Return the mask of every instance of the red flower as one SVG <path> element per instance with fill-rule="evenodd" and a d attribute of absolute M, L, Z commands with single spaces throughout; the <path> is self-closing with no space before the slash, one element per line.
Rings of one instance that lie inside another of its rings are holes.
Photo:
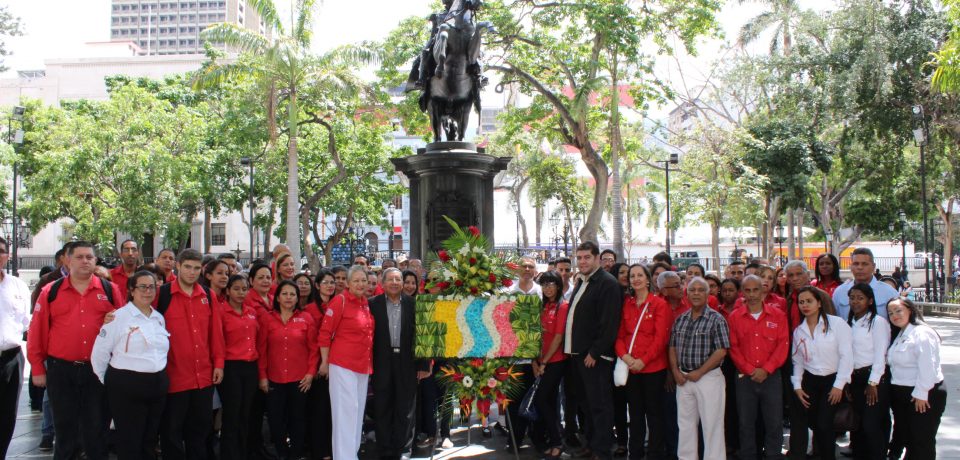
<path fill-rule="evenodd" d="M 468 227 L 469 232 L 474 236 L 479 236 L 481 232 L 480 231 L 476 226 L 472 226 Z"/>
<path fill-rule="evenodd" d="M 483 365 L 484 361 L 482 358 L 475 358 L 470 361 L 471 366 L 475 367 L 479 367 Z"/>
<path fill-rule="evenodd" d="M 507 278 L 503 278 L 502 281 L 503 286 L 508 287 L 512 286 L 513 282 L 511 279 Z"/>
<path fill-rule="evenodd" d="M 469 260 L 469 264 L 471 265 L 475 265 L 477 263 L 477 259 L 472 257 Z"/>
<path fill-rule="evenodd" d="M 496 369 L 494 373 L 494 377 L 499 381 L 506 381 L 509 377 L 509 372 L 507 368 L 501 366 Z"/>
<path fill-rule="evenodd" d="M 497 279 L 496 274 L 491 273 L 488 278 L 491 283 L 497 282 L 496 281 Z"/>
<path fill-rule="evenodd" d="M 452 380 L 456 382 L 460 382 L 463 380 L 464 376 L 462 373 L 457 373 L 452 376 Z"/>
<path fill-rule="evenodd" d="M 485 396 L 489 395 L 489 394 L 491 390 L 488 386 L 483 386 L 480 391 L 481 395 Z"/>
<path fill-rule="evenodd" d="M 450 256 L 448 254 L 445 250 L 442 250 L 438 252 L 438 257 L 444 262 L 446 262 L 450 260 Z"/>
<path fill-rule="evenodd" d="M 497 391 L 495 397 L 497 403 L 502 405 L 503 404 L 509 401 L 506 397 L 506 395 L 499 391 Z"/>
<path fill-rule="evenodd" d="M 470 290 L 471 294 L 478 294 L 479 290 L 477 287 L 471 287 Z"/>
<path fill-rule="evenodd" d="M 489 415 L 491 405 L 491 401 L 488 399 L 483 399 L 478 401 L 477 402 L 477 408 L 480 413 L 485 417 Z"/>
<path fill-rule="evenodd" d="M 505 264 L 508 269 L 513 270 L 519 270 L 519 265 L 513 262 L 508 262 Z"/>
<path fill-rule="evenodd" d="M 455 286 L 459 287 L 463 285 L 463 281 L 458 279 L 454 283 Z"/>
<path fill-rule="evenodd" d="M 450 285 L 450 283 L 445 281 L 439 283 L 438 282 L 436 286 L 441 289 L 447 289 Z"/>

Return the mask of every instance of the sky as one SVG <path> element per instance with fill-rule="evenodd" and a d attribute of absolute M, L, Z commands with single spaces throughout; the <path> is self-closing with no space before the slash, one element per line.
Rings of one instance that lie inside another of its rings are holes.
<path fill-rule="evenodd" d="M 19 16 L 24 27 L 24 36 L 8 38 L 8 47 L 14 54 L 7 57 L 5 64 L 11 69 L 2 78 L 14 77 L 17 70 L 43 69 L 44 59 L 90 57 L 84 43 L 109 40 L 110 0 L 0 0 L 0 4 L 7 4 L 14 15 Z M 319 53 L 347 43 L 381 39 L 404 18 L 415 15 L 427 17 L 432 0 L 323 0 L 318 3 L 314 31 L 314 51 Z M 715 38 L 701 40 L 696 56 L 679 56 L 675 59 L 666 57 L 657 66 L 658 77 L 678 82 L 678 68 L 683 68 L 685 78 L 694 80 L 708 74 L 719 54 L 723 41 Z M 764 9 L 758 2 L 729 1 L 717 16 L 725 37 L 735 37 L 743 23 Z M 830 8 L 836 3 L 832 0 L 802 0 L 803 7 L 820 11 Z M 282 16 L 287 17 L 291 8 L 291 0 L 275 0 Z M 661 120 L 674 105 L 654 108 L 650 116 Z M 755 46 L 758 52 L 765 50 L 770 40 L 769 33 L 760 38 Z"/>

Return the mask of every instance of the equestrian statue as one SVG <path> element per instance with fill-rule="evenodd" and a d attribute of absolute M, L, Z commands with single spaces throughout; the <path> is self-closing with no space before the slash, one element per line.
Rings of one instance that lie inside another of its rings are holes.
<path fill-rule="evenodd" d="M 487 21 L 475 22 L 476 13 L 481 5 L 481 0 L 443 0 L 445 10 L 431 15 L 432 29 L 430 38 L 413 65 L 404 91 L 420 90 L 419 104 L 420 110 L 428 113 L 435 141 L 441 141 L 441 134 L 445 134 L 445 141 L 462 141 L 472 106 L 480 114 L 480 93 L 488 80 L 483 76 L 478 62 L 482 35 L 485 31 L 496 32 L 491 23 Z"/>

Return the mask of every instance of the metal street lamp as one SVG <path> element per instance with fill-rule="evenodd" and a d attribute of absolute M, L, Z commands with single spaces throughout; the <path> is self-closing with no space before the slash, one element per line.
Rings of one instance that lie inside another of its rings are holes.
<path fill-rule="evenodd" d="M 511 207 L 514 211 L 516 216 L 516 247 L 518 254 L 520 249 L 520 219 L 519 204 L 516 202 L 511 202 Z"/>
<path fill-rule="evenodd" d="M 555 253 L 558 249 L 559 243 L 559 231 L 560 217 L 557 215 L 555 215 L 550 218 L 550 222 L 552 226 L 554 247 Z"/>
<path fill-rule="evenodd" d="M 391 222 L 389 241 L 389 255 L 390 259 L 394 260 L 394 228 L 395 222 L 394 218 L 396 207 L 392 201 L 388 206 L 388 210 L 390 214 Z"/>
<path fill-rule="evenodd" d="M 779 266 L 782 266 L 783 244 L 783 234 L 784 228 L 782 223 L 782 219 L 778 219 L 776 228 L 778 233 L 779 252 L 777 258 Z"/>
<path fill-rule="evenodd" d="M 665 247 L 665 252 L 669 255 L 671 251 L 670 246 L 671 242 L 670 219 L 670 165 L 673 164 L 675 165 L 679 163 L 679 158 L 677 153 L 670 153 L 668 160 L 661 160 L 656 162 L 664 164 L 665 178 L 665 190 L 666 212 L 666 223 L 665 228 L 666 232 Z"/>
<path fill-rule="evenodd" d="M 255 232 L 254 219 L 255 215 L 254 192 L 254 170 L 253 159 L 249 157 L 242 157 L 240 160 L 241 165 L 249 167 L 249 236 L 250 240 L 249 244 L 249 248 L 251 260 L 254 258 L 255 241 Z M 239 253 L 237 257 L 239 258 Z"/>
<path fill-rule="evenodd" d="M 11 241 L 12 275 L 18 277 L 19 271 L 18 249 L 20 245 L 18 236 L 19 224 L 17 211 L 18 197 L 18 162 L 15 157 L 13 164 L 12 209 L 12 236 Z M 22 129 L 18 129 L 14 132 L 12 128 L 13 120 L 22 120 L 25 110 L 23 106 L 14 106 L 8 119 L 8 144 L 12 146 L 15 154 L 17 150 L 17 146 L 23 143 L 24 133 Z"/>
<path fill-rule="evenodd" d="M 928 258 L 930 238 L 929 237 L 927 192 L 926 181 L 925 152 L 925 147 L 929 137 L 927 132 L 923 107 L 919 104 L 912 107 L 912 117 L 915 124 L 913 131 L 915 141 L 919 148 L 920 158 L 921 192 L 922 208 L 923 230 L 923 239 L 922 250 L 924 254 L 925 292 L 927 298 L 930 298 L 930 285 L 929 258 Z"/>
<path fill-rule="evenodd" d="M 906 219 L 906 215 L 904 211 L 900 210 L 898 214 L 901 232 L 900 241 L 901 239 L 902 253 L 902 259 L 901 263 L 902 269 L 902 276 L 905 281 L 907 277 L 906 250 L 905 252 L 906 243 L 905 236 Z"/>

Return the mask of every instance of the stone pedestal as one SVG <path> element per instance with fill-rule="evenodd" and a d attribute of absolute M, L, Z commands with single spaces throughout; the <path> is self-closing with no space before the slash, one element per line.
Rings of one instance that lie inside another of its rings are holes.
<path fill-rule="evenodd" d="M 440 244 L 452 234 L 453 230 L 442 216 L 446 215 L 462 226 L 476 225 L 492 244 L 494 239 L 493 178 L 507 167 L 511 157 L 495 157 L 486 154 L 474 144 L 465 142 L 434 142 L 419 150 L 417 155 L 392 159 L 395 168 L 410 180 L 410 256 L 424 258 L 429 252 L 440 250 Z"/>

